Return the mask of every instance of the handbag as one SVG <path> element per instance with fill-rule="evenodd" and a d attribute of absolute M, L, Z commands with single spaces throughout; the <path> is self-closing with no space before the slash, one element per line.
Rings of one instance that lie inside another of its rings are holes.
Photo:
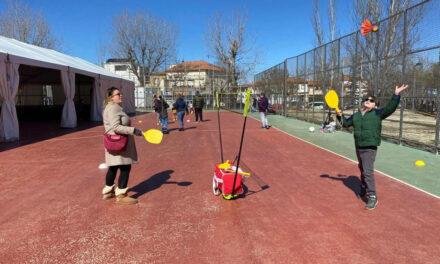
<path fill-rule="evenodd" d="M 104 146 L 107 151 L 112 152 L 120 152 L 125 150 L 127 145 L 128 137 L 127 135 L 117 134 L 111 135 L 113 134 L 108 134 L 109 130 L 104 133 Z"/>

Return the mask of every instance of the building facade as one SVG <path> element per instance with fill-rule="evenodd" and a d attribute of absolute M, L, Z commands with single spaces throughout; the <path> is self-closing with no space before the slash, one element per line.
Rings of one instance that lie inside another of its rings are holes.
<path fill-rule="evenodd" d="M 131 80 L 135 83 L 135 87 L 139 87 L 140 85 L 139 79 L 137 77 L 134 73 L 131 68 L 130 63 L 127 59 L 123 59 L 111 58 L 104 63 L 103 67 L 108 70 L 127 79 Z"/>
<path fill-rule="evenodd" d="M 202 94 L 212 94 L 213 90 L 224 88 L 227 83 L 227 77 L 223 68 L 209 63 L 205 61 L 187 61 L 172 66 L 167 70 L 165 72 L 165 93 L 169 95 L 182 93 L 184 95 L 194 95 L 197 90 Z"/>

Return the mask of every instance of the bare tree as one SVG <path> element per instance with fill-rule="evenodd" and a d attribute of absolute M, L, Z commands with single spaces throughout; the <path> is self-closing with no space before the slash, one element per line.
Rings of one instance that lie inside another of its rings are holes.
<path fill-rule="evenodd" d="M 324 44 L 324 34 L 322 29 L 320 12 L 319 5 L 319 0 L 314 0 L 313 3 L 313 11 L 311 20 L 315 35 L 315 46 L 319 46 L 318 47 Z"/>
<path fill-rule="evenodd" d="M 209 50 L 219 62 L 226 70 L 228 78 L 228 85 L 233 86 L 237 86 L 238 82 L 246 77 L 248 73 L 254 69 L 258 57 L 253 52 L 253 48 L 249 44 L 249 37 L 246 30 L 246 20 L 243 14 L 236 13 L 232 18 L 225 18 L 220 15 L 215 15 L 209 24 L 206 36 Z"/>
<path fill-rule="evenodd" d="M 123 13 L 115 17 L 113 25 L 113 46 L 112 51 L 113 55 L 122 58 L 126 58 L 130 63 L 130 68 L 139 80 L 142 86 L 145 86 L 149 81 L 150 74 L 161 70 L 175 58 L 176 48 L 177 30 L 175 26 L 159 18 L 154 17 L 147 13 L 139 13 L 131 14 L 127 12 Z"/>
<path fill-rule="evenodd" d="M 319 0 L 313 0 L 313 11 L 311 20 L 315 35 L 315 42 L 316 46 L 320 47 L 324 44 L 326 37 L 322 28 L 320 11 L 319 4 Z M 329 0 L 327 9 L 328 23 L 329 32 L 327 41 L 334 41 L 336 37 L 336 5 L 334 0 Z M 315 59 L 319 68 L 319 72 L 317 77 L 320 81 L 321 84 L 325 83 L 323 71 L 327 67 L 325 61 L 325 54 L 324 49 L 327 47 L 324 47 L 317 50 L 316 54 Z M 330 50 L 328 50 L 330 59 L 330 65 L 327 66 L 334 69 L 337 64 L 338 54 L 338 49 L 337 45 L 332 44 Z M 333 86 L 334 79 L 336 78 L 336 73 L 333 69 L 330 73 L 330 86 Z"/>
<path fill-rule="evenodd" d="M 335 0 L 329 0 L 328 5 L 328 15 L 329 23 L 330 41 L 331 41 L 335 40 L 336 36 L 336 9 Z"/>
<path fill-rule="evenodd" d="M 413 46 L 418 40 L 418 32 L 415 31 L 417 25 L 420 21 L 423 11 L 422 7 L 412 10 L 414 12 L 409 13 L 401 12 L 411 6 L 416 1 L 408 0 L 355 0 L 354 17 L 354 21 L 358 26 L 366 17 L 375 23 L 379 23 L 379 31 L 364 37 L 358 36 L 358 50 L 362 56 L 357 55 L 357 61 L 363 66 L 359 69 L 361 72 L 361 78 L 365 80 L 368 84 L 368 89 L 374 91 L 379 96 L 385 96 L 391 93 L 394 89 L 392 84 L 396 79 L 400 79 L 399 69 L 403 61 L 401 56 L 409 52 Z M 382 17 L 387 17 L 387 19 L 380 21 Z"/>
<path fill-rule="evenodd" d="M 105 62 L 111 56 L 110 53 L 111 47 L 109 47 L 109 43 L 104 42 L 100 39 L 96 45 L 96 54 L 97 58 L 95 62 L 97 64 L 103 67 Z"/>
<path fill-rule="evenodd" d="M 5 10 L 0 15 L 0 35 L 38 46 L 53 49 L 58 48 L 59 44 L 57 40 L 52 33 L 48 23 L 42 13 L 39 12 L 32 9 L 26 4 L 20 1 L 8 1 Z"/>

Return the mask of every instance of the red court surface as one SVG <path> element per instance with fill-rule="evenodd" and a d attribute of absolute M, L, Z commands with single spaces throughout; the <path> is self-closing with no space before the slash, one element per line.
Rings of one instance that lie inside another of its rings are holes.
<path fill-rule="evenodd" d="M 276 129 L 262 129 L 256 120 L 248 119 L 242 161 L 255 174 L 246 181 L 248 191 L 245 197 L 232 201 L 227 201 L 212 194 L 211 185 L 214 164 L 220 160 L 216 112 L 204 113 L 208 121 L 201 123 L 186 123 L 187 129 L 182 132 L 175 130 L 165 137 L 162 145 L 149 145 L 141 138 L 136 138 L 140 162 L 133 167 L 129 184 L 132 188 L 130 193 L 139 199 L 139 204 L 132 206 L 117 205 L 112 201 L 102 201 L 100 193 L 104 183 L 105 171 L 99 170 L 98 165 L 103 161 L 102 126 L 91 127 L 67 134 L 61 133 L 40 141 L 23 141 L 24 145 L 5 148 L 0 153 L 0 263 L 429 263 L 440 263 L 440 201 L 381 175 L 377 175 L 379 205 L 375 211 L 365 211 L 363 202 L 356 197 L 355 192 L 359 185 L 357 164 L 296 139 Z M 223 112 L 222 117 L 223 139 L 226 158 L 233 159 L 237 153 L 243 118 L 238 114 Z M 133 118 L 134 123 L 145 129 L 153 126 L 155 122 L 152 113 Z M 270 188 L 261 189 L 264 184 Z"/>

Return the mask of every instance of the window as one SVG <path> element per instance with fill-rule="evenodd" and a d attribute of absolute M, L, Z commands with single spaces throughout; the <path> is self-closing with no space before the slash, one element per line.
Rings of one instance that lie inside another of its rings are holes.
<path fill-rule="evenodd" d="M 47 106 L 53 105 L 53 90 L 51 85 L 43 85 L 43 92 L 42 101 L 42 105 Z"/>
<path fill-rule="evenodd" d="M 115 65 L 115 71 L 126 71 L 128 69 L 128 65 Z"/>

